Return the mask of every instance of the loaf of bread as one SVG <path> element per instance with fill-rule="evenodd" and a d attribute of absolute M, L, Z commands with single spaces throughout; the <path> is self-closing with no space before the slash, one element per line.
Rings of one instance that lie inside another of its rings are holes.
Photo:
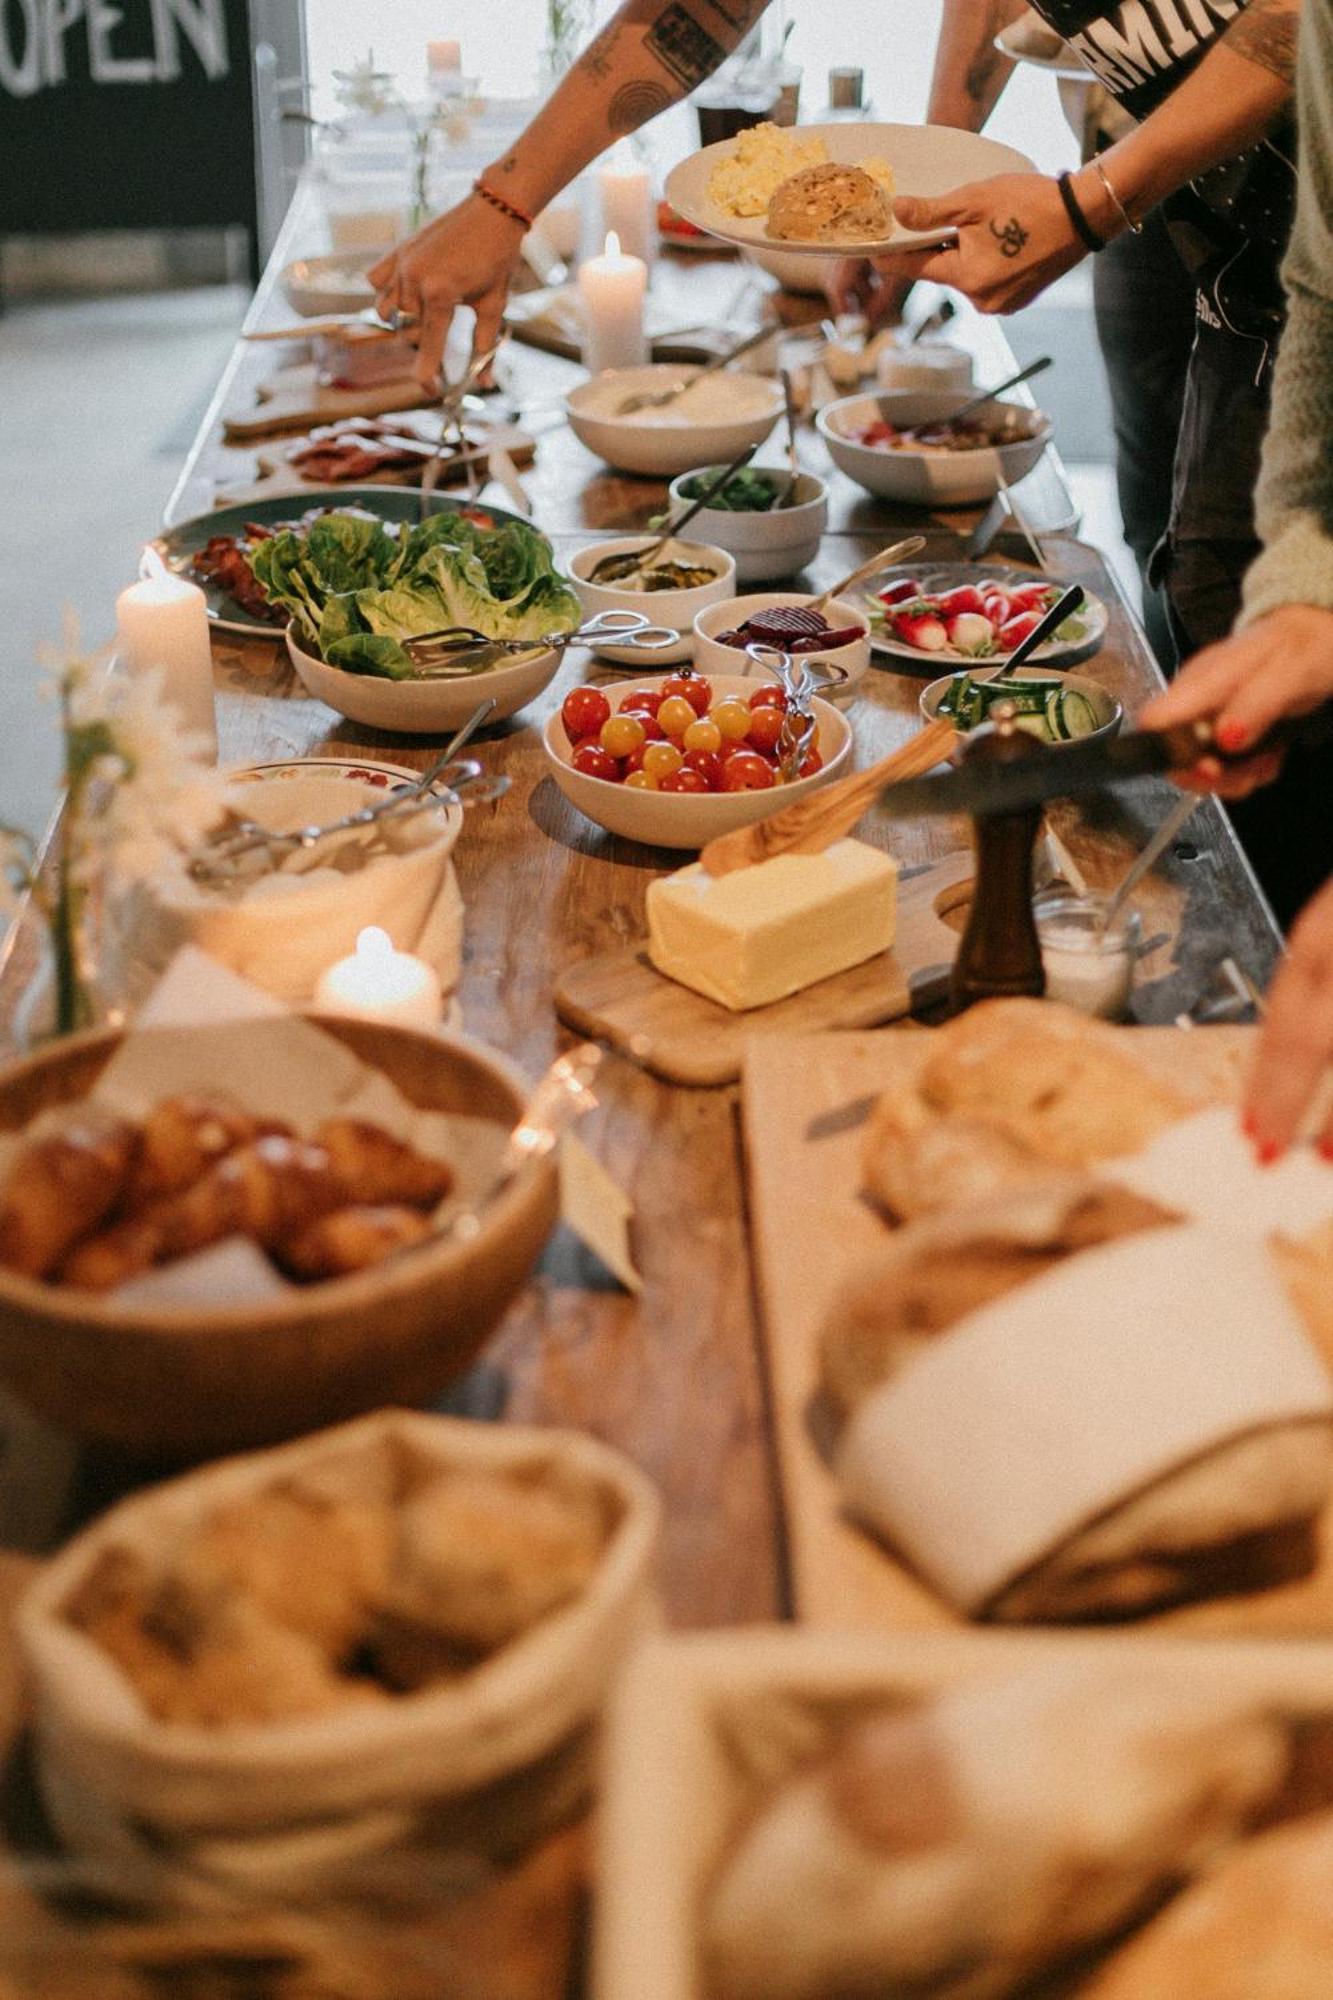
<path fill-rule="evenodd" d="M 1093 1668 L 1058 1662 L 1025 1675 L 951 1690 L 927 1705 L 854 1724 L 821 1763 L 799 1772 L 763 1802 L 725 1863 L 706 1907 L 705 1950 L 717 2000 L 996 2000 L 1086 1944 L 1111 1933 L 1211 1861 L 1280 1785 L 1288 1758 L 1283 1731 L 1245 1705 L 1110 1662 Z M 1221 1991 L 1206 1982 L 1174 1989 L 1213 2000 Z"/>

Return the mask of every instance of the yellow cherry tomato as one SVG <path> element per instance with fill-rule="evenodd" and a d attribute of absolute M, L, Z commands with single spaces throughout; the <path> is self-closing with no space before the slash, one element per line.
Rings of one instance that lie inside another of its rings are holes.
<path fill-rule="evenodd" d="M 630 771 L 623 781 L 626 788 L 659 790 L 659 783 L 657 778 L 645 768 Z"/>
<path fill-rule="evenodd" d="M 720 748 L 723 738 L 719 728 L 712 718 L 702 718 L 693 722 L 683 733 L 682 741 L 686 750 L 714 752 Z"/>
<path fill-rule="evenodd" d="M 642 769 L 658 781 L 680 768 L 683 761 L 681 750 L 677 745 L 668 741 L 653 741 L 646 746 L 642 760 Z"/>
<path fill-rule="evenodd" d="M 752 718 L 748 706 L 741 699 L 732 697 L 719 702 L 712 710 L 709 718 L 725 740 L 740 741 L 747 735 Z"/>
<path fill-rule="evenodd" d="M 610 755 L 619 758 L 632 756 L 644 743 L 646 733 L 641 722 L 631 715 L 613 714 L 603 724 L 599 733 L 600 746 Z"/>
<path fill-rule="evenodd" d="M 682 696 L 671 696 L 663 701 L 658 711 L 657 721 L 668 738 L 680 738 L 697 720 L 696 713 L 691 703 Z"/>

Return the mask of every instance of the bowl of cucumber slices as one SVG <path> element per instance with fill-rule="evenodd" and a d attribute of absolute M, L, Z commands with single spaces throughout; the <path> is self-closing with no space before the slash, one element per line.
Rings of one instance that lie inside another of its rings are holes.
<path fill-rule="evenodd" d="M 935 680 L 922 691 L 919 706 L 927 722 L 940 717 L 950 720 L 962 736 L 989 720 L 997 703 L 1012 703 L 1016 725 L 1052 745 L 1116 734 L 1123 722 L 1123 708 L 1103 686 L 1084 675 L 1037 667 L 1026 667 L 998 682 L 990 677 L 994 669 L 960 670 Z"/>

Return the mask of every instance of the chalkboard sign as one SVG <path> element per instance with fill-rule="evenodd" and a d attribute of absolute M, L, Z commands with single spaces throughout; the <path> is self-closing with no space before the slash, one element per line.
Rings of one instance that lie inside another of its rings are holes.
<path fill-rule="evenodd" d="M 0 0 L 0 234 L 55 233 L 105 229 L 255 226 L 256 188 L 249 0 Z"/>

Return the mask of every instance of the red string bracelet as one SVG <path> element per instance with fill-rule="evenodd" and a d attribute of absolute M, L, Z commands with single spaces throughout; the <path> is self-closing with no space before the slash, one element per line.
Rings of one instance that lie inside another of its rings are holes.
<path fill-rule="evenodd" d="M 533 217 L 489 185 L 481 176 L 472 183 L 474 192 L 507 217 L 527 230 L 533 228 Z"/>

